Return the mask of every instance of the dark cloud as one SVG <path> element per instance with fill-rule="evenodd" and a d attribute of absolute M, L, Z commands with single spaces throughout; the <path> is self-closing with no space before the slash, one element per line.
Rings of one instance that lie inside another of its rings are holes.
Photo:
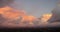
<path fill-rule="evenodd" d="M 14 1 L 12 0 L 0 0 L 0 7 L 2 7 L 8 5 Z"/>

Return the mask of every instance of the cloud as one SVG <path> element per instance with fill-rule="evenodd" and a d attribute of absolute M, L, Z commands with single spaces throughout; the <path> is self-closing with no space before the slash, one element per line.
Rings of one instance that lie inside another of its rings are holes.
<path fill-rule="evenodd" d="M 0 15 L 0 24 L 1 24 L 7 21 L 7 19 L 5 19 L 2 15 L 1 13 Z"/>
<path fill-rule="evenodd" d="M 8 5 L 14 1 L 12 0 L 0 0 L 0 7 L 2 7 Z"/>

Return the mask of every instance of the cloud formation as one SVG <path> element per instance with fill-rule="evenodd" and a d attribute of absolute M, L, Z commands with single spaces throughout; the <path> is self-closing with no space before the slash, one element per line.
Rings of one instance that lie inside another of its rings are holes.
<path fill-rule="evenodd" d="M 14 1 L 12 0 L 0 0 L 0 7 L 4 7 L 4 6 L 8 5 Z"/>

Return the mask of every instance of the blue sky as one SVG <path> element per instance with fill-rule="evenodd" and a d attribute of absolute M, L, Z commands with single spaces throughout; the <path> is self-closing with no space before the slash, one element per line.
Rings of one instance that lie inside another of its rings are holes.
<path fill-rule="evenodd" d="M 25 10 L 26 11 L 28 15 L 32 15 L 38 17 L 39 17 L 43 14 L 47 13 L 51 13 L 52 9 L 55 7 L 56 3 L 57 0 L 15 0 L 15 1 L 17 5 L 15 5 L 16 8 Z"/>

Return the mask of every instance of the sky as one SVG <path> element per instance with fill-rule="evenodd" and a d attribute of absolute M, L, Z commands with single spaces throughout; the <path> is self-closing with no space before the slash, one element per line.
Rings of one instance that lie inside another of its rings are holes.
<path fill-rule="evenodd" d="M 15 0 L 15 2 L 14 7 L 18 9 L 22 9 L 26 11 L 27 15 L 32 15 L 36 17 L 38 17 L 42 16 L 42 15 L 47 13 L 51 13 L 51 12 L 54 8 L 56 5 L 56 1 L 58 0 Z"/>

